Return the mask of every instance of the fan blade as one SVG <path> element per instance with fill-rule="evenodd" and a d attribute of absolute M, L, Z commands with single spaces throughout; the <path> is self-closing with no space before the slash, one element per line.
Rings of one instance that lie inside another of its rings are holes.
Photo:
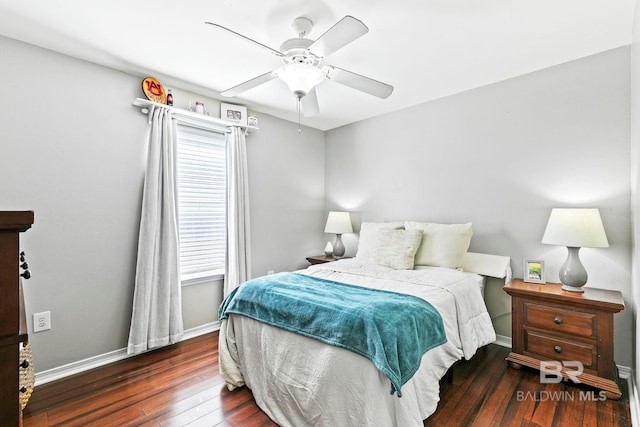
<path fill-rule="evenodd" d="M 210 22 L 205 22 L 205 24 L 211 25 L 215 27 L 220 28 L 233 34 L 251 43 L 269 51 L 270 52 L 275 55 L 281 57 L 282 53 L 270 47 L 252 39 L 245 36 L 230 29 L 218 24 Z"/>
<path fill-rule="evenodd" d="M 376 80 L 333 66 L 324 66 L 323 71 L 327 79 L 331 80 L 344 85 L 361 91 L 383 99 L 385 99 L 391 95 L 394 89 L 394 87 Z"/>
<path fill-rule="evenodd" d="M 345 46 L 368 32 L 369 30 L 364 23 L 351 16 L 347 15 L 339 21 L 309 46 L 308 50 L 321 57 L 325 57 Z"/>
<path fill-rule="evenodd" d="M 317 115 L 319 112 L 319 108 L 317 96 L 315 87 L 310 91 L 303 98 L 302 96 L 301 102 L 303 110 L 303 115 L 306 117 L 311 117 Z"/>
<path fill-rule="evenodd" d="M 221 95 L 227 97 L 232 97 L 274 79 L 278 76 L 275 71 L 271 71 L 242 83 L 231 88 L 221 92 Z"/>

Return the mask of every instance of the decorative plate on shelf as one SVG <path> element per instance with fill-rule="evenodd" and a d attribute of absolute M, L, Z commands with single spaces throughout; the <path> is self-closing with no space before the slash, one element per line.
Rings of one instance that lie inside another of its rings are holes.
<path fill-rule="evenodd" d="M 157 80 L 151 77 L 146 77 L 142 82 L 142 88 L 144 93 L 148 100 L 158 103 L 162 104 L 166 104 L 166 99 L 167 95 L 161 83 Z"/>

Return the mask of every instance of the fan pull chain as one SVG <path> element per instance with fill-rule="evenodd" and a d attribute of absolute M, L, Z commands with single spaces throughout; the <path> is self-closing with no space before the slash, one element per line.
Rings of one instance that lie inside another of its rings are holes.
<path fill-rule="evenodd" d="M 298 124 L 298 134 L 301 134 L 301 114 L 300 116 L 301 110 L 301 100 L 299 97 L 297 100 Z"/>

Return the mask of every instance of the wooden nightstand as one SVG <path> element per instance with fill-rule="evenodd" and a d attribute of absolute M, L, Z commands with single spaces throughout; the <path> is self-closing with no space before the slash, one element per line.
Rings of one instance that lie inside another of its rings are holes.
<path fill-rule="evenodd" d="M 343 258 L 336 258 L 332 256 L 320 255 L 316 256 L 311 256 L 306 258 L 306 259 L 309 263 L 313 265 L 315 264 L 319 264 L 336 261 L 336 260 L 341 259 L 345 259 Z"/>
<path fill-rule="evenodd" d="M 613 330 L 613 314 L 625 309 L 621 292 L 585 287 L 583 293 L 568 292 L 561 289 L 561 285 L 552 283 L 542 284 L 527 283 L 515 278 L 503 288 L 512 298 L 512 351 L 506 359 L 513 368 L 525 366 L 540 370 L 540 361 L 582 362 L 583 373 L 577 377 L 580 382 L 605 390 L 607 398 L 616 399 L 622 397 L 618 382 L 617 368 L 614 361 Z M 575 377 L 576 366 L 569 366 L 567 372 L 563 368 L 562 373 L 565 378 Z"/>

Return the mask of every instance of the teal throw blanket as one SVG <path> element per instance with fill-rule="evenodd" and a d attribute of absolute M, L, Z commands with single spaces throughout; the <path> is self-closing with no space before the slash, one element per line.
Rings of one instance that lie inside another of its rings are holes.
<path fill-rule="evenodd" d="M 423 354 L 447 341 L 441 316 L 433 306 L 424 300 L 414 296 L 387 291 L 366 288 L 313 277 L 296 273 L 279 273 L 248 281 L 232 291 L 224 300 L 219 309 L 219 319 L 226 319 L 230 313 L 246 316 L 270 325 L 301 334 L 354 352 L 371 360 L 377 368 L 391 380 L 391 395 L 395 392 L 401 397 L 401 387 L 412 377 L 419 367 Z"/>

